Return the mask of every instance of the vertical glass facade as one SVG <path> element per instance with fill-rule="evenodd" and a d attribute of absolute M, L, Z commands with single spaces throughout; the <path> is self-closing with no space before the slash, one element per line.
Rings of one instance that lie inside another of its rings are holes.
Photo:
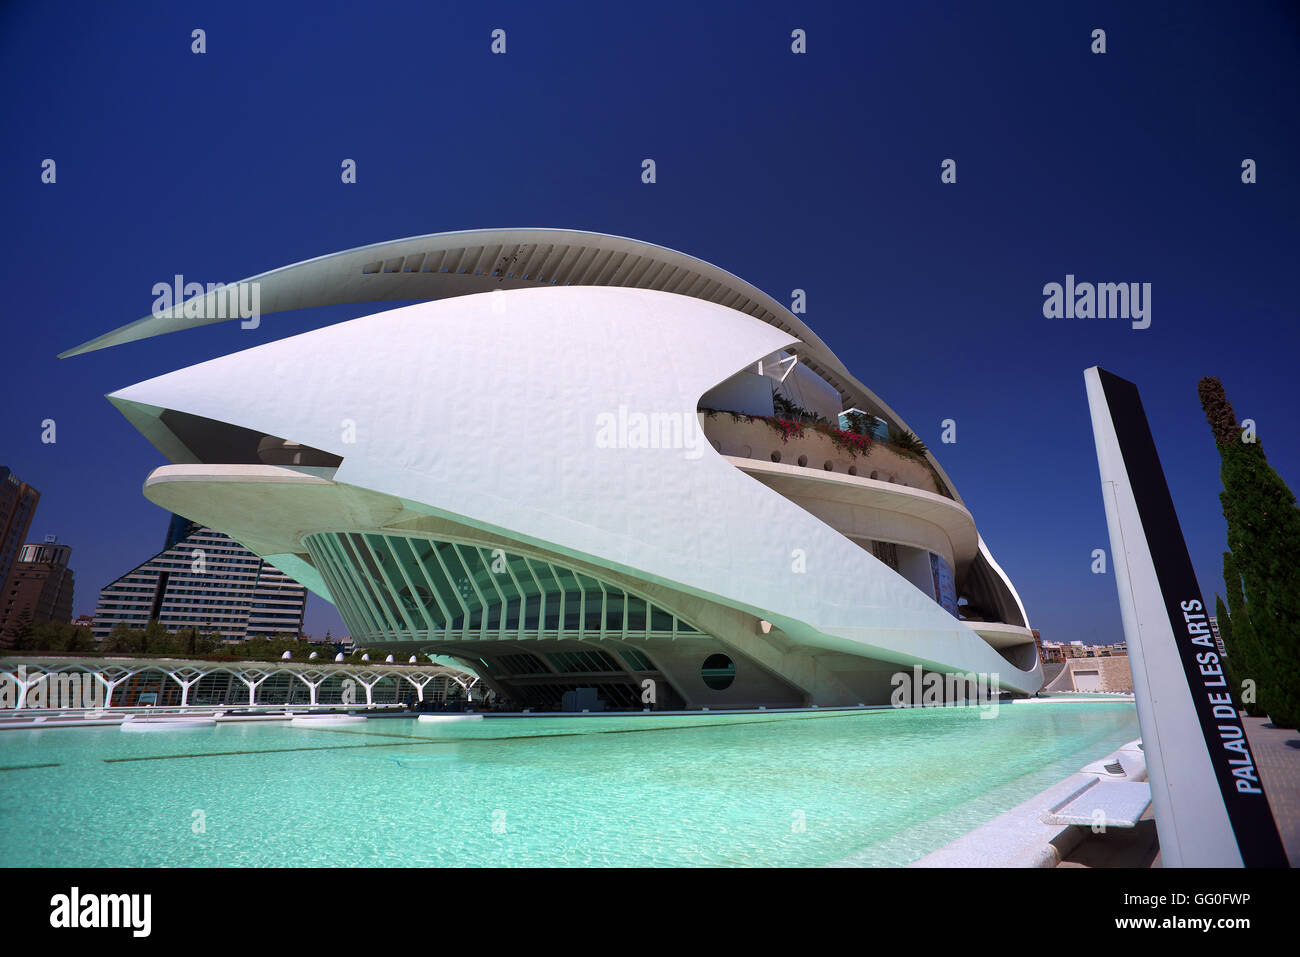
<path fill-rule="evenodd" d="M 475 545 L 374 533 L 319 533 L 306 537 L 304 544 L 356 640 L 391 641 L 437 639 L 442 641 L 529 638 L 675 637 L 680 634 L 699 634 L 692 626 L 642 597 L 560 565 Z"/>

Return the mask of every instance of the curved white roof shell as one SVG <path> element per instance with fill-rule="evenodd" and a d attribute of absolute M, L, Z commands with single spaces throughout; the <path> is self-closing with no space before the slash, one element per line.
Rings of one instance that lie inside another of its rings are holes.
<path fill-rule="evenodd" d="M 681 351 L 706 347 L 710 354 L 708 375 L 693 376 L 681 411 L 693 411 L 701 395 L 744 367 L 782 350 L 797 354 L 799 362 L 841 394 L 843 405 L 873 412 L 898 429 L 908 429 L 902 418 L 851 373 L 827 345 L 780 301 L 729 272 L 693 256 L 634 239 L 578 230 L 512 227 L 440 233 L 368 245 L 271 270 L 228 285 L 257 283 L 260 315 L 310 307 L 361 302 L 464 299 L 446 309 L 397 310 L 341 324 L 351 328 L 375 328 L 382 315 L 396 317 L 437 351 L 440 376 L 468 361 L 490 382 L 499 383 L 504 362 L 484 363 L 474 344 L 445 341 L 444 334 L 460 322 L 439 323 L 434 317 L 475 315 L 501 299 L 562 329 L 565 304 L 600 301 L 610 311 L 610 326 L 601 328 L 603 349 L 637 353 L 616 364 L 623 369 L 646 364 L 647 353 L 663 354 L 679 365 L 693 361 Z M 317 423 L 311 407 L 325 400 L 314 382 L 340 360 L 337 382 L 348 385 L 373 374 L 377 347 L 391 366 L 403 360 L 371 339 L 330 357 L 317 348 L 340 344 L 322 331 L 262 346 L 308 365 L 300 391 L 279 384 L 268 393 L 249 373 L 252 349 L 123 390 L 110 398 L 173 462 L 198 464 L 222 460 L 190 449 L 174 429 L 176 413 L 199 416 L 338 453 L 345 461 L 336 479 L 426 504 L 434 499 L 388 487 L 393 467 L 409 478 L 411 463 L 386 455 L 378 473 L 360 474 L 379 459 L 337 446 L 330 436 L 337 425 Z M 931 509 L 952 542 L 959 575 L 986 597 L 997 618 L 1028 635 L 1028 621 L 1011 581 L 996 564 L 964 514 L 963 502 L 934 456 L 927 459 L 959 510 Z M 65 357 L 235 318 L 217 307 L 219 293 L 208 292 L 181 303 L 158 316 L 149 315 L 61 354 Z M 572 353 L 555 353 L 549 341 L 519 367 L 539 371 L 539 356 L 554 356 L 548 372 L 570 374 L 522 377 L 574 390 L 611 359 L 579 336 Z M 690 316 L 711 329 L 727 326 L 718 315 L 741 320 L 748 349 L 683 326 L 673 317 Z M 198 403 L 193 391 L 215 363 L 248 386 L 232 391 L 228 382 L 213 382 L 213 392 Z M 925 626 L 948 632 L 937 646 L 948 648 L 955 632 L 963 645 L 972 628 L 936 617 Z M 634 320 L 647 301 L 662 319 L 641 329 Z M 286 563 L 303 565 L 293 573 L 314 586 L 310 567 L 293 555 L 279 554 Z M 480 515 L 508 515 L 511 500 L 504 495 Z M 752 597 L 735 595 L 732 607 L 762 607 Z M 840 632 L 826 620 L 812 629 L 824 638 Z M 552 298 L 555 315 L 532 304 Z M 606 286 L 607 295 L 587 299 L 577 293 L 596 291 Z M 385 390 L 400 384 L 384 379 L 370 387 Z M 406 448 L 402 456 L 430 454 L 429 450 Z M 736 478 L 753 481 L 720 458 Z M 422 386 L 407 401 L 425 401 Z M 1033 680 L 1027 672 L 1019 677 L 1026 688 Z M 550 287 L 557 295 L 530 296 Z M 501 289 L 503 296 L 476 296 Z M 427 365 L 410 374 L 427 376 Z M 481 406 L 463 413 L 481 416 Z M 888 658 L 888 645 L 875 648 Z M 453 510 L 462 520 L 469 510 Z"/>
<path fill-rule="evenodd" d="M 772 296 L 727 271 L 693 256 L 636 239 L 579 230 L 540 228 L 498 228 L 439 233 L 372 244 L 311 259 L 237 281 L 260 284 L 260 314 L 339 304 L 397 300 L 443 299 L 501 289 L 558 286 L 605 286 L 658 290 L 705 300 L 742 312 L 790 334 L 800 361 L 841 393 L 848 406 L 870 411 L 903 430 L 909 428 L 900 416 L 852 374 L 816 333 Z M 156 315 L 146 316 L 59 354 L 64 358 L 169 333 L 225 321 L 231 317 L 217 318 L 217 294 L 208 292 Z M 960 496 L 933 456 L 927 456 L 958 503 Z"/>
<path fill-rule="evenodd" d="M 110 397 L 142 429 L 158 410 L 174 410 L 293 439 L 343 459 L 329 478 L 262 466 L 170 466 L 153 473 L 145 493 L 163 505 L 236 530 L 268 551 L 284 553 L 309 534 L 327 528 L 400 529 L 409 526 L 408 512 L 446 521 L 670 589 L 685 600 L 695 595 L 777 625 L 800 646 L 781 656 L 783 670 L 810 669 L 809 686 L 830 686 L 836 679 L 808 648 L 963 672 L 1000 673 L 1004 688 L 1036 691 L 1042 673 L 1013 666 L 968 624 L 958 620 L 880 560 L 779 493 L 755 481 L 702 441 L 682 448 L 609 447 L 598 439 L 599 416 L 627 408 L 677 416 L 694 426 L 699 395 L 743 366 L 795 342 L 794 334 L 721 306 L 659 291 L 569 288 L 425 303 L 363 317 L 211 360 L 128 387 Z M 337 509 L 293 505 L 301 495 L 348 495 Z"/>

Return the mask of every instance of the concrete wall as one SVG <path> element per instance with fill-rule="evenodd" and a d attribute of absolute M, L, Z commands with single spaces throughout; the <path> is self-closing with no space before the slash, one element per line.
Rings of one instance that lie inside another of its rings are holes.
<path fill-rule="evenodd" d="M 810 369 L 801 364 L 797 364 L 777 387 L 780 392 L 802 407 L 835 422 L 843 407 L 843 400 L 838 391 Z M 777 373 L 780 367 L 771 367 L 772 373 Z"/>
<path fill-rule="evenodd" d="M 933 571 L 931 567 L 929 551 L 904 545 L 898 545 L 898 572 L 906 579 L 930 598 L 936 598 L 935 592 Z"/>
<path fill-rule="evenodd" d="M 1128 656 L 1071 659 L 1066 662 L 1058 675 L 1043 688 L 1046 693 L 1084 692 L 1091 691 L 1132 693 L 1133 687 Z"/>
<path fill-rule="evenodd" d="M 746 370 L 738 373 L 707 392 L 700 398 L 699 405 L 703 408 L 732 410 L 750 415 L 773 416 L 773 381 L 767 376 Z"/>

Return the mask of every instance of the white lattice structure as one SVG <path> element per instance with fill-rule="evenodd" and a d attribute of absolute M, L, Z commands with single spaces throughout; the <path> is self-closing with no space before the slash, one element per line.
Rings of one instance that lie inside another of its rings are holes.
<path fill-rule="evenodd" d="M 7 707 L 0 708 L 0 716 L 25 712 L 132 709 L 145 706 L 165 708 L 275 708 L 293 706 L 310 708 L 379 708 L 405 706 L 408 702 L 437 704 L 471 692 L 480 682 L 473 673 L 436 665 L 389 665 L 361 666 L 329 663 L 265 662 L 215 662 L 177 659 L 85 658 L 34 656 L 0 658 L 0 685 Z M 40 686 L 43 692 L 38 701 L 30 700 L 30 692 Z M 76 690 L 77 700 L 69 700 L 67 695 Z"/>

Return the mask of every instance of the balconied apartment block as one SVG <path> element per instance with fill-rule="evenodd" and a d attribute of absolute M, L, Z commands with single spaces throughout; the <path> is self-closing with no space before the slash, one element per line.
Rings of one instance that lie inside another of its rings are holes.
<path fill-rule="evenodd" d="M 118 623 L 140 629 L 157 620 L 170 632 L 194 628 L 202 633 L 217 633 L 229 641 L 284 633 L 296 636 L 301 630 L 307 590 L 285 573 L 231 539 L 228 535 L 192 522 L 178 529 L 173 521 L 168 547 L 101 590 L 93 627 L 94 638 L 105 639 Z"/>

